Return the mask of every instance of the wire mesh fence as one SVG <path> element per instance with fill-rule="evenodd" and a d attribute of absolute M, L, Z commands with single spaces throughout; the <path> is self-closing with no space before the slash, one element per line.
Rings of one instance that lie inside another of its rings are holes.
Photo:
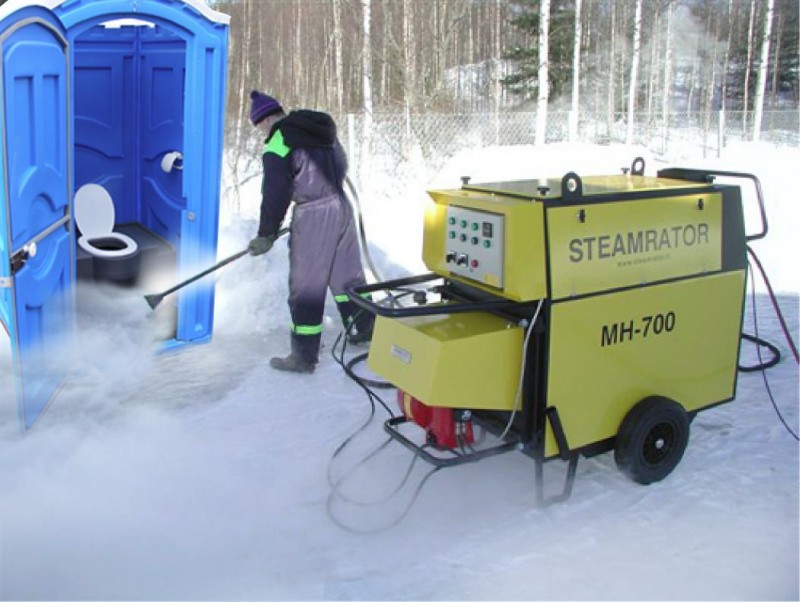
<path fill-rule="evenodd" d="M 352 179 L 360 186 L 381 181 L 384 187 L 403 188 L 410 182 L 426 181 L 436 174 L 449 159 L 461 150 L 495 146 L 534 145 L 536 130 L 536 112 L 502 112 L 498 113 L 431 114 L 410 115 L 402 113 L 334 115 L 339 127 L 339 136 L 347 151 Z M 644 147 L 656 155 L 675 157 L 692 156 L 716 157 L 727 145 L 752 139 L 753 112 L 720 112 L 682 111 L 665 114 L 639 111 L 631 129 L 631 144 Z M 550 111 L 547 117 L 546 143 L 569 141 L 604 145 L 628 143 L 628 121 L 625 113 L 608 114 L 584 111 L 576 115 L 569 111 Z M 763 112 L 759 140 L 779 145 L 800 146 L 800 110 L 781 110 Z M 240 184 L 256 176 L 260 160 L 231 163 L 228 187 L 233 194 L 233 203 L 238 206 L 237 190 Z M 244 142 L 247 148 L 236 153 L 237 157 L 258 158 L 263 140 L 252 137 Z"/>
<path fill-rule="evenodd" d="M 458 150 L 496 145 L 533 145 L 535 138 L 536 113 L 508 112 L 504 113 L 430 114 L 409 116 L 401 114 L 373 114 L 371 132 L 366 130 L 364 115 L 348 115 L 340 119 L 340 134 L 349 151 L 351 170 L 361 180 L 381 175 L 391 178 L 402 177 L 404 168 L 415 153 L 422 158 L 424 167 L 434 172 Z M 546 138 L 547 143 L 571 141 L 598 144 L 629 143 L 645 147 L 655 154 L 677 156 L 700 153 L 704 156 L 718 156 L 728 144 L 751 139 L 753 112 L 675 112 L 667 115 L 642 112 L 637 114 L 629 141 L 626 113 L 606 114 L 582 112 L 576 117 L 571 111 L 548 112 Z M 796 110 L 763 112 L 760 140 L 781 145 L 800 146 L 800 113 Z M 420 161 L 414 161 L 415 168 L 419 169 Z"/>

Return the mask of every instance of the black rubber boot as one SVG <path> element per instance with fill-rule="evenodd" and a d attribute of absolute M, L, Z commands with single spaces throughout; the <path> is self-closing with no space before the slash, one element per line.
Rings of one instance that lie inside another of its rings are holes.
<path fill-rule="evenodd" d="M 368 343 L 371 341 L 374 324 L 375 316 L 371 313 L 358 307 L 351 301 L 337 301 L 337 305 L 345 328 L 348 332 L 347 343 L 357 345 Z"/>
<path fill-rule="evenodd" d="M 270 366 L 274 369 L 282 371 L 301 373 L 314 373 L 315 365 L 296 355 L 291 354 L 284 357 L 274 357 L 270 359 Z"/>
<path fill-rule="evenodd" d="M 273 369 L 290 372 L 301 373 L 313 373 L 317 362 L 320 342 L 320 335 L 303 336 L 294 334 L 291 335 L 291 345 L 292 351 L 288 356 L 282 357 L 274 357 L 270 359 L 270 365 Z"/>
<path fill-rule="evenodd" d="M 348 343 L 355 345 L 367 344 L 371 341 L 373 333 L 375 317 L 372 313 L 362 310 L 356 314 L 354 328 L 351 329 L 348 338 Z"/>

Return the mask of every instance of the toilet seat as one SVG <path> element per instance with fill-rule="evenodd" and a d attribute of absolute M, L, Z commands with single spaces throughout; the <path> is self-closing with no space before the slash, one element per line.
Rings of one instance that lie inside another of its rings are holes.
<path fill-rule="evenodd" d="M 113 202 L 109 193 L 105 188 L 97 184 L 90 183 L 82 186 L 76 193 L 74 200 L 74 216 L 75 222 L 82 235 L 78 240 L 78 245 L 88 253 L 94 256 L 104 258 L 115 258 L 128 256 L 136 252 L 139 245 L 130 237 L 121 233 L 113 232 L 115 213 Z M 115 249 L 104 249 L 94 246 L 93 242 L 103 240 L 111 239 L 120 243 L 123 248 Z"/>

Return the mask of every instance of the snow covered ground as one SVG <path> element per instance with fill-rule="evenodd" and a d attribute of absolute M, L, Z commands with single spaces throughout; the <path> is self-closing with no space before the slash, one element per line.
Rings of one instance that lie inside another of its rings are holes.
<path fill-rule="evenodd" d="M 326 353 L 312 376 L 287 375 L 268 369 L 268 357 L 287 351 L 286 250 L 284 241 L 265 257 L 243 259 L 219 272 L 214 342 L 172 355 L 153 355 L 150 347 L 169 311 L 150 312 L 140 294 L 106 287 L 82 291 L 82 339 L 78 374 L 33 431 L 21 437 L 11 410 L 7 341 L 0 338 L 0 376 L 5 397 L 0 412 L 0 599 L 142 599 L 509 600 L 564 599 L 641 600 L 798 599 L 798 445 L 779 422 L 760 373 L 740 374 L 737 400 L 700 414 L 693 423 L 687 452 L 675 472 L 664 481 L 644 488 L 618 473 L 611 453 L 580 461 L 571 500 L 543 510 L 534 505 L 533 460 L 515 452 L 433 474 L 423 486 L 408 515 L 393 527 L 431 467 L 417 462 L 402 493 L 376 504 L 394 490 L 411 463 L 411 453 L 394 443 L 354 471 L 360 460 L 384 441 L 383 408 L 345 451 L 332 460 L 336 448 L 370 417 L 369 400 Z M 557 145 L 544 149 L 522 148 L 464 152 L 432 180 L 415 183 L 395 195 L 377 195 L 378 182 L 360 195 L 373 254 L 383 277 L 421 271 L 421 213 L 427 187 L 457 187 L 463 174 L 482 180 L 615 172 L 638 154 L 646 155 L 648 175 L 665 165 L 635 148 Z M 681 161 L 679 165 L 754 172 L 762 179 L 770 220 L 770 237 L 754 245 L 771 278 L 796 341 L 798 333 L 798 210 L 796 176 L 800 150 L 744 144 L 717 161 Z M 777 405 L 795 432 L 798 427 L 798 371 L 761 284 L 757 283 L 758 334 L 779 346 L 785 359 L 765 375 Z M 253 213 L 225 218 L 219 254 L 221 258 L 244 247 L 256 228 Z M 352 501 L 330 501 L 329 471 L 337 479 L 350 474 L 341 489 Z M 329 308 L 324 342 L 329 352 L 339 331 L 334 308 Z M 566 465 L 556 460 L 545 467 L 551 487 L 559 485 Z M 357 535 L 335 524 L 328 511 L 342 524 L 376 532 Z M 744 330 L 753 333 L 753 309 L 749 299 Z M 749 346 L 742 351 L 745 364 L 757 359 Z M 393 393 L 382 397 L 394 408 Z"/>

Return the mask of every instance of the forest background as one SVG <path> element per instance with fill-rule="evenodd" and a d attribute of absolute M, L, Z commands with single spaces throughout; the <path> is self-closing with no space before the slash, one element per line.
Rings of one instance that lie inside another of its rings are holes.
<path fill-rule="evenodd" d="M 396 181 L 432 173 L 459 149 L 493 145 L 542 144 L 563 141 L 644 146 L 655 154 L 681 156 L 681 148 L 702 146 L 702 155 L 718 155 L 730 142 L 765 140 L 779 144 L 800 145 L 799 0 L 231 0 L 209 3 L 231 17 L 228 85 L 226 159 L 230 173 L 227 191 L 234 204 L 240 204 L 239 187 L 259 174 L 261 135 L 247 121 L 251 88 L 277 96 L 286 108 L 315 108 L 332 113 L 351 161 L 351 174 L 362 187 L 373 181 Z"/>

